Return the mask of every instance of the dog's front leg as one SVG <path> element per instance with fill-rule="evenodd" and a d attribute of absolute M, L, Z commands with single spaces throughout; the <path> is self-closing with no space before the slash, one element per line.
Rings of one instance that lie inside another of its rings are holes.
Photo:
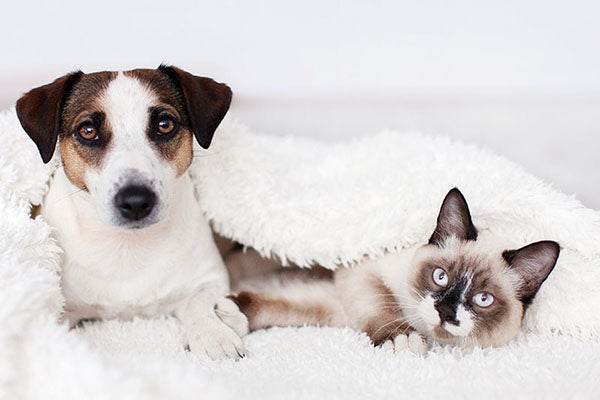
<path fill-rule="evenodd" d="M 239 334 L 221 320 L 215 311 L 216 304 L 223 299 L 222 292 L 214 290 L 214 285 L 208 285 L 201 289 L 182 306 L 176 310 L 175 315 L 182 322 L 191 353 L 192 352 L 215 360 L 229 358 L 239 359 L 245 355 L 245 348 Z"/>

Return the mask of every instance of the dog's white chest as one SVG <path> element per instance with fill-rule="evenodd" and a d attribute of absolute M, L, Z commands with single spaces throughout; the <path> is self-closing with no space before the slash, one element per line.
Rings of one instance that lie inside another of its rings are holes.
<path fill-rule="evenodd" d="M 202 260 L 195 260 L 195 253 L 187 253 L 188 257 L 184 257 L 171 243 L 158 243 L 151 241 L 145 246 L 137 246 L 129 241 L 122 241 L 96 235 L 84 235 L 104 240 L 103 244 L 97 243 L 86 244 L 65 243 L 66 256 L 62 276 L 62 287 L 66 300 L 65 312 L 77 314 L 79 318 L 129 318 L 135 315 L 149 316 L 171 312 L 180 302 L 191 295 L 194 289 L 200 285 L 202 276 L 196 272 L 205 268 L 200 265 L 195 269 L 195 263 L 201 264 Z"/>
<path fill-rule="evenodd" d="M 189 187 L 176 205 L 175 211 L 160 223 L 141 230 L 126 230 L 103 226 L 84 212 L 77 212 L 76 199 L 64 199 L 65 179 L 57 175 L 47 196 L 43 212 L 45 219 L 56 229 L 55 233 L 59 243 L 65 252 L 61 279 L 63 292 L 66 301 L 65 310 L 66 317 L 71 321 L 89 318 L 130 318 L 134 316 L 150 316 L 170 313 L 201 288 L 205 282 L 217 280 L 223 282 L 223 287 L 216 290 L 226 291 L 227 279 L 223 265 L 213 240 L 211 231 Z"/>

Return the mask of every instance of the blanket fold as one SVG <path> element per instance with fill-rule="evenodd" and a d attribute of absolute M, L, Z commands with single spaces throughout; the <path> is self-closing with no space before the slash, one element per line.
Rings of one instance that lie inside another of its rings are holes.
<path fill-rule="evenodd" d="M 486 393 L 497 398 L 507 394 L 502 385 L 519 395 L 514 379 L 522 383 L 521 394 L 535 394 L 534 386 L 542 384 L 542 393 L 589 396 L 599 395 L 590 373 L 600 374 L 596 360 L 600 353 L 600 213 L 583 207 L 575 198 L 562 194 L 507 160 L 482 149 L 443 138 L 386 132 L 340 144 L 327 144 L 294 137 L 274 137 L 255 133 L 229 118 L 221 124 L 208 151 L 196 146 L 191 173 L 199 201 L 215 231 L 269 256 L 305 267 L 318 264 L 330 268 L 352 264 L 366 257 L 377 257 L 388 251 L 398 251 L 423 241 L 432 230 L 442 198 L 450 188 L 458 186 L 468 199 L 476 226 L 494 232 L 516 246 L 543 239 L 557 240 L 563 248 L 557 265 L 528 311 L 523 336 L 505 348 L 475 351 L 469 354 L 436 346 L 425 360 L 408 354 L 388 354 L 370 347 L 367 338 L 350 330 L 307 328 L 280 328 L 248 336 L 249 357 L 239 362 L 209 363 L 183 351 L 181 330 L 175 319 L 94 322 L 72 331 L 57 323 L 63 300 L 60 291 L 60 250 L 43 218 L 29 219 L 30 204 L 40 204 L 57 161 L 44 165 L 11 109 L 0 114 L 0 282 L 0 398 L 195 398 L 201 395 L 213 398 L 253 397 L 278 398 L 288 385 L 298 389 L 288 397 L 364 398 L 371 391 L 376 397 L 403 394 L 424 397 L 440 395 L 453 388 L 456 394 Z M 553 381 L 543 374 L 562 374 L 554 356 L 569 361 L 571 384 Z M 463 386 L 445 381 L 452 372 Z M 515 357 L 522 358 L 527 370 L 519 370 Z M 273 378 L 287 368 L 289 373 L 279 380 Z M 344 370 L 354 378 L 339 375 Z"/>

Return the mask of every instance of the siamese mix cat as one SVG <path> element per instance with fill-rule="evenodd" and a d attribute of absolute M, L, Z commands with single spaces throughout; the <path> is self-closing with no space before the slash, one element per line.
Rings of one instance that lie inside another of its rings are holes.
<path fill-rule="evenodd" d="M 465 346 L 497 346 L 505 344 L 517 335 L 522 324 L 524 313 L 557 261 L 560 249 L 555 241 L 540 241 L 515 250 L 507 250 L 499 246 L 494 238 L 479 233 L 473 224 L 466 200 L 458 189 L 454 188 L 446 196 L 440 210 L 435 230 L 426 244 L 363 262 L 352 268 L 340 268 L 334 272 L 319 270 L 282 269 L 269 280 L 263 278 L 243 283 L 238 294 L 231 297 L 248 319 L 251 331 L 274 326 L 300 326 L 304 325 L 347 326 L 367 334 L 375 347 L 380 345 L 397 351 L 407 349 L 423 355 L 427 350 L 427 341 L 434 340 L 444 343 Z"/>

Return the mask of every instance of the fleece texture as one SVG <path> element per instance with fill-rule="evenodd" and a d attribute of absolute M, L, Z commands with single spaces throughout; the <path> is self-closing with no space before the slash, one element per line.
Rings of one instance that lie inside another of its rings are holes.
<path fill-rule="evenodd" d="M 43 166 L 35 148 L 21 128 L 13 109 L 0 114 L 0 240 L 0 398 L 90 399 L 241 398 L 437 398 L 442 397 L 531 398 L 599 398 L 600 346 L 600 214 L 581 205 L 576 199 L 563 195 L 505 159 L 478 148 L 442 138 L 387 132 L 335 145 L 295 138 L 279 138 L 258 134 L 228 119 L 221 125 L 209 150 L 196 149 L 191 171 L 201 206 L 217 232 L 285 262 L 306 266 L 317 264 L 333 268 L 390 251 L 399 251 L 424 240 L 433 229 L 441 201 L 451 187 L 458 186 L 468 199 L 476 226 L 481 230 L 490 230 L 517 246 L 541 239 L 557 240 L 563 248 L 557 266 L 530 307 L 521 336 L 505 348 L 464 351 L 436 346 L 423 358 L 407 353 L 394 354 L 370 346 L 367 336 L 347 329 L 319 328 L 278 328 L 254 333 L 245 338 L 249 355 L 240 361 L 211 362 L 184 351 L 180 323 L 170 317 L 89 323 L 71 331 L 57 322 L 64 301 L 60 292 L 60 250 L 43 218 L 29 219 L 30 204 L 41 202 L 56 161 Z"/>

